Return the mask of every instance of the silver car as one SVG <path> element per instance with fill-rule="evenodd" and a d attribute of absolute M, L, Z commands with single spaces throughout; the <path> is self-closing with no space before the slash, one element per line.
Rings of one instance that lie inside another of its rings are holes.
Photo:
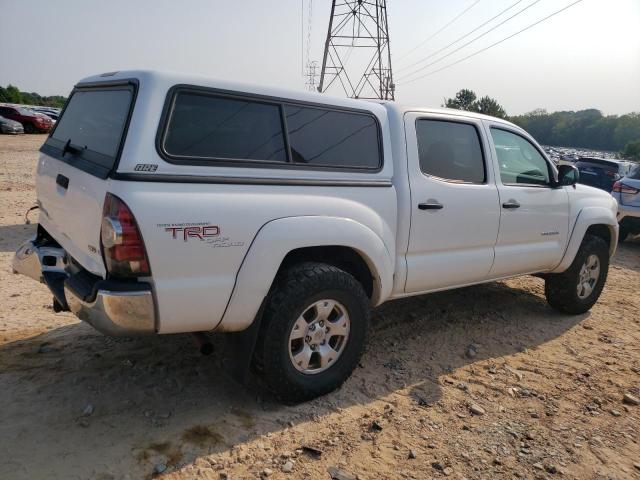
<path fill-rule="evenodd" d="M 0 132 L 7 134 L 19 134 L 24 133 L 24 130 L 22 124 L 16 121 L 0 116 Z"/>
<path fill-rule="evenodd" d="M 614 183 L 612 194 L 618 203 L 618 222 L 620 227 L 619 240 L 621 243 L 630 235 L 640 234 L 640 165 L 635 165 L 627 175 Z"/>

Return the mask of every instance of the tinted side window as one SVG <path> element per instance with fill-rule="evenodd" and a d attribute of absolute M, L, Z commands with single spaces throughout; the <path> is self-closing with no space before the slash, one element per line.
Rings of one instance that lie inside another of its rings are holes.
<path fill-rule="evenodd" d="M 482 150 L 478 133 L 475 127 L 468 124 L 446 121 L 419 119 L 416 123 L 416 129 L 420 166 L 423 173 L 456 182 L 475 183 L 484 183 L 486 179 L 485 169 Z"/>
<path fill-rule="evenodd" d="M 316 108 L 285 105 L 285 112 L 293 162 L 310 165 L 331 166 L 358 168 L 379 168 L 381 158 L 379 146 L 377 125 L 375 119 L 369 115 L 328 110 Z"/>
<path fill-rule="evenodd" d="M 164 149 L 171 156 L 197 158 L 263 160 L 285 162 L 287 158 L 281 120 L 280 107 L 276 105 L 226 97 L 221 97 L 189 92 L 182 92 L 177 94 L 164 139 Z"/>
<path fill-rule="evenodd" d="M 503 184 L 518 184 L 549 185 L 550 181 L 550 176 L 549 165 L 534 145 L 521 136 L 502 129 L 491 128 L 491 133 L 495 147 L 500 169 L 501 180 Z"/>
<path fill-rule="evenodd" d="M 630 171 L 628 175 L 628 178 L 635 179 L 640 179 L 640 165 L 634 165 L 636 166 L 632 166 Z"/>

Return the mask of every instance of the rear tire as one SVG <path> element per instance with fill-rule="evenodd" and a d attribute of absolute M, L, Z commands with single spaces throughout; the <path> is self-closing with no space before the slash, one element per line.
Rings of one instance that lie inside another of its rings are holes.
<path fill-rule="evenodd" d="M 24 132 L 28 134 L 33 134 L 35 131 L 34 125 L 30 123 L 26 123 L 22 126 L 24 127 Z"/>
<path fill-rule="evenodd" d="M 606 281 L 609 265 L 609 250 L 605 241 L 599 237 L 587 234 L 584 238 L 577 254 L 569 269 L 560 274 L 551 274 L 546 276 L 545 287 L 545 293 L 548 303 L 555 309 L 561 312 L 571 314 L 581 314 L 587 312 L 598 300 Z"/>
<path fill-rule="evenodd" d="M 261 330 L 254 357 L 254 365 L 261 371 L 267 387 L 276 397 L 287 403 L 295 403 L 308 400 L 333 391 L 347 379 L 358 364 L 363 352 L 370 324 L 369 300 L 362 286 L 352 275 L 331 265 L 310 262 L 297 265 L 280 274 L 268 299 L 262 321 Z"/>

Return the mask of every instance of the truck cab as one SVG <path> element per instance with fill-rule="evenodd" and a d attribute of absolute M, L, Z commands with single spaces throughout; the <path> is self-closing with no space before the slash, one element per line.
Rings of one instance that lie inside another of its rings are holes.
<path fill-rule="evenodd" d="M 579 175 L 574 166 L 555 167 L 532 137 L 518 127 L 503 120 L 455 110 L 414 108 L 233 83 L 183 75 L 131 70 L 86 78 L 75 87 L 56 125 L 41 150 L 37 171 L 37 190 L 40 212 L 38 234 L 15 253 L 14 270 L 45 282 L 54 294 L 56 309 L 69 310 L 104 333 L 118 335 L 195 332 L 235 332 L 244 347 L 236 352 L 265 377 L 267 386 L 285 401 L 300 401 L 331 391 L 347 378 L 361 357 L 367 335 L 371 308 L 392 299 L 529 274 L 544 276 L 550 306 L 572 315 L 589 310 L 600 294 L 617 241 L 616 202 L 609 194 L 576 183 Z"/>

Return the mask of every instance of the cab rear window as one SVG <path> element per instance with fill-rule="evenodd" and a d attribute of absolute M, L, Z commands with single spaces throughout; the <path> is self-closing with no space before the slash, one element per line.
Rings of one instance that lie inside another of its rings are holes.
<path fill-rule="evenodd" d="M 131 84 L 111 87 L 81 88 L 74 90 L 54 130 L 43 147 L 44 152 L 55 156 L 79 168 L 102 178 L 106 178 L 115 167 L 133 102 L 134 89 Z"/>

